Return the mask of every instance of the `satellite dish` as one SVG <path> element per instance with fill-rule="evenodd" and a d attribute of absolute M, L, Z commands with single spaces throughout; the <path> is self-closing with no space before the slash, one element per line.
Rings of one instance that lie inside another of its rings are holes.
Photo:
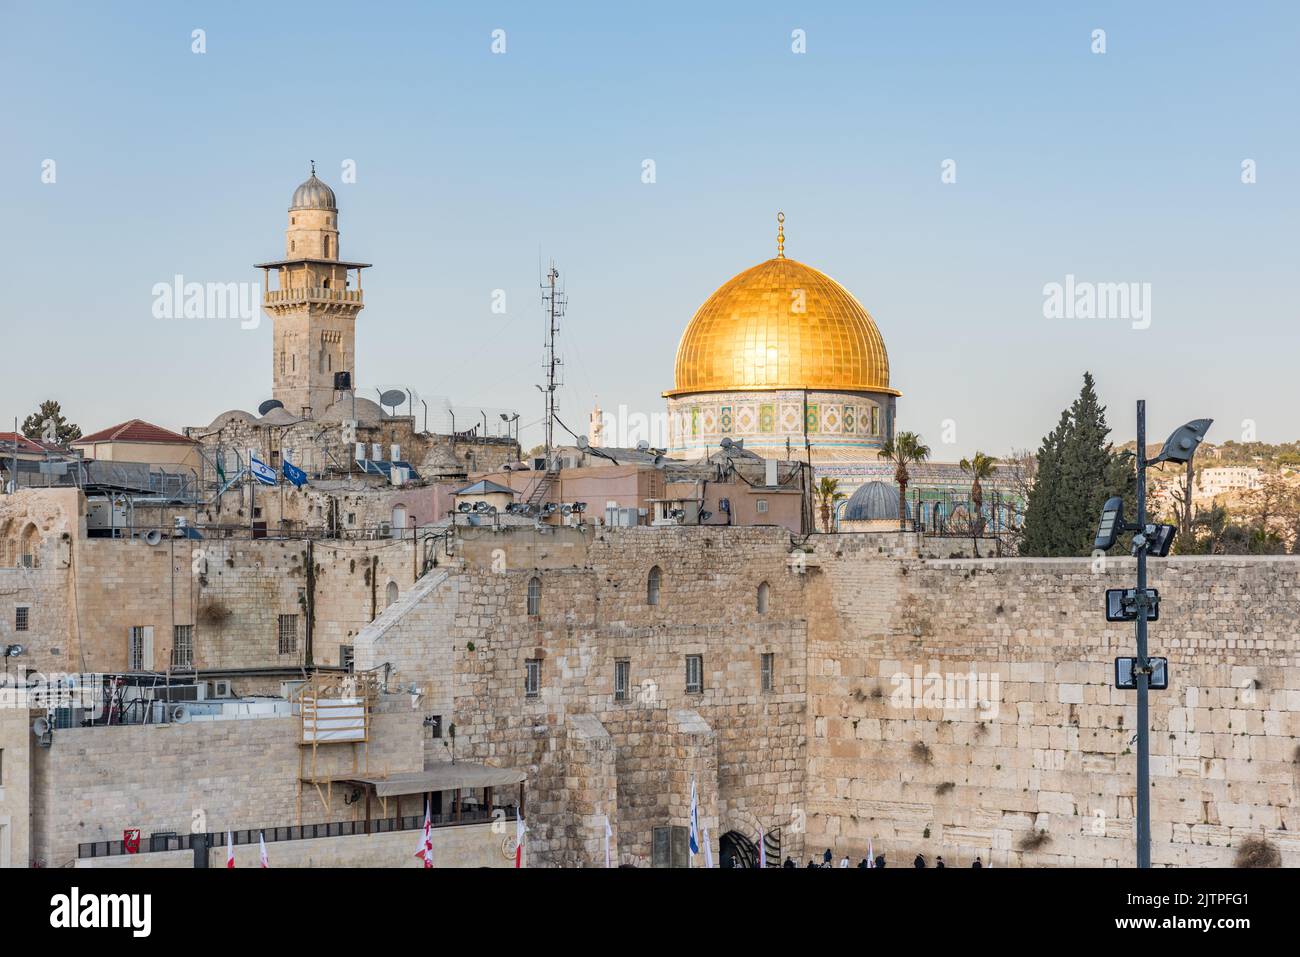
<path fill-rule="evenodd" d="M 32 733 L 38 737 L 42 737 L 50 732 L 50 725 L 48 719 L 43 717 L 38 717 L 33 723 L 31 727 Z"/>
<path fill-rule="evenodd" d="M 577 437 L 576 444 L 579 449 L 585 450 L 590 447 L 590 440 L 585 436 L 581 435 Z"/>
<path fill-rule="evenodd" d="M 172 722 L 179 723 L 188 723 L 192 717 L 188 709 L 183 705 L 174 705 L 170 710 L 170 718 Z"/>
<path fill-rule="evenodd" d="M 457 510 L 462 513 L 470 512 L 472 505 L 467 501 L 462 501 L 457 504 Z"/>
<path fill-rule="evenodd" d="M 151 546 L 155 546 L 159 544 L 162 539 L 161 532 L 157 529 L 150 529 L 144 536 L 144 541 Z"/>
<path fill-rule="evenodd" d="M 729 450 L 733 445 L 733 441 L 728 437 L 723 437 L 720 442 L 720 447 L 725 450 Z"/>
<path fill-rule="evenodd" d="M 648 451 L 650 447 L 648 440 L 642 439 L 637 442 L 636 447 L 637 451 L 644 452 Z"/>
<path fill-rule="evenodd" d="M 699 513 L 699 519 L 701 522 L 705 522 L 709 520 L 712 516 L 712 512 L 708 511 L 703 511 Z"/>
<path fill-rule="evenodd" d="M 260 416 L 265 416 L 271 411 L 277 408 L 284 408 L 283 404 L 280 400 L 272 398 L 261 403 L 258 408 L 258 412 Z"/>
<path fill-rule="evenodd" d="M 401 404 L 407 399 L 407 395 L 403 390 L 397 389 L 391 389 L 382 393 L 380 397 L 380 405 L 394 409 Z"/>

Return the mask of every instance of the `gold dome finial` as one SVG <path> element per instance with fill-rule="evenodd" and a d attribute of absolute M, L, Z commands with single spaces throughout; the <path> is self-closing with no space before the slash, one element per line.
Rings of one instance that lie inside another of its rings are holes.
<path fill-rule="evenodd" d="M 778 258 L 784 258 L 784 233 L 783 231 L 784 215 L 783 211 L 778 211 L 777 219 L 778 223 Z"/>

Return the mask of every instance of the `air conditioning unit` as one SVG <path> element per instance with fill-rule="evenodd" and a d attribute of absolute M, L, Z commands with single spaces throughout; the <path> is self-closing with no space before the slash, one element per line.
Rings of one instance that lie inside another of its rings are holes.
<path fill-rule="evenodd" d="M 232 686 L 232 682 L 228 679 L 220 679 L 211 681 L 211 697 L 215 699 L 229 699 L 234 697 Z"/>
<path fill-rule="evenodd" d="M 170 685 L 159 685 L 140 689 L 145 700 L 172 702 L 197 701 L 206 700 L 207 682 L 200 682 L 196 684 Z"/>

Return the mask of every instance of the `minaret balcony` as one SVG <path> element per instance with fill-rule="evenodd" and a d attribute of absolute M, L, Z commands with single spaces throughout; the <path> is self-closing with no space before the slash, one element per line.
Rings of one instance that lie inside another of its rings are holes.
<path fill-rule="evenodd" d="M 264 306 L 289 305 L 303 303 L 347 304 L 363 305 L 363 290 L 337 289 L 322 287 L 299 287 L 285 289 L 267 290 L 264 296 Z"/>

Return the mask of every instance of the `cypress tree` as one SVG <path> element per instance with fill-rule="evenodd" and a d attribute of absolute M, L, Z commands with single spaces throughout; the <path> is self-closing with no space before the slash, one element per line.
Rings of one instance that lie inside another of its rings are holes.
<path fill-rule="evenodd" d="M 1103 501 L 1114 495 L 1123 495 L 1126 501 L 1125 515 L 1131 519 L 1135 516 L 1136 481 L 1130 456 L 1116 453 L 1108 438 L 1110 430 L 1106 423 L 1105 410 L 1097 398 L 1093 377 L 1085 372 L 1080 395 L 1063 413 L 1055 430 L 1046 437 L 1038 453 L 1038 470 L 1035 484 L 1029 495 L 1021 554 L 1048 557 L 1085 556 L 1090 554 Z"/>

